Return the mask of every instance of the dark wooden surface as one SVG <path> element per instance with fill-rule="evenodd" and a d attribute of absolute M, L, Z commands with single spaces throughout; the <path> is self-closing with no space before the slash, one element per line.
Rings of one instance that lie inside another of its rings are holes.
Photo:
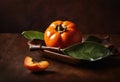
<path fill-rule="evenodd" d="M 21 34 L 2 33 L 0 35 L 0 82 L 120 82 L 120 56 L 115 57 L 115 58 L 108 60 L 110 61 L 105 61 L 93 64 L 88 63 L 77 65 L 79 66 L 72 65 L 64 62 L 56 61 L 56 60 L 43 57 L 41 53 L 37 51 L 31 52 L 29 51 L 27 43 L 28 40 L 24 38 Z M 33 73 L 28 70 L 24 68 L 23 63 L 25 56 L 27 56 L 27 55 L 31 56 L 35 60 L 39 61 L 42 60 L 47 60 L 50 62 L 50 66 L 45 71 L 38 73 Z M 120 35 L 111 34 L 111 40 L 112 42 L 119 51 L 120 51 Z"/>

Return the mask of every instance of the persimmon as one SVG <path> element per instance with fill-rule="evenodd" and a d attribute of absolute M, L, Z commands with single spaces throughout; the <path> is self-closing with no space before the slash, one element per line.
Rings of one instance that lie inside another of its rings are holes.
<path fill-rule="evenodd" d="M 81 43 L 82 41 L 82 34 L 75 24 L 76 23 L 74 23 L 70 21 L 65 21 L 57 20 L 59 21 L 55 21 L 50 24 L 46 30 L 44 34 L 44 39 L 47 46 L 55 47 L 64 48 L 65 48 L 72 45 L 76 43 Z"/>
<path fill-rule="evenodd" d="M 48 69 L 49 63 L 48 61 L 47 61 L 33 62 L 31 57 L 27 56 L 26 56 L 24 60 L 24 64 L 25 68 L 28 68 L 26 69 L 30 70 L 34 72 L 37 72 L 45 70 L 47 67 Z"/>

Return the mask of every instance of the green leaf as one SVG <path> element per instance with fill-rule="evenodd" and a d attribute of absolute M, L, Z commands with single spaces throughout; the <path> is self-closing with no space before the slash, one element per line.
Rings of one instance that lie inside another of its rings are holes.
<path fill-rule="evenodd" d="M 61 51 L 65 54 L 75 58 L 84 60 L 93 61 L 99 60 L 110 55 L 110 53 L 109 49 L 106 48 L 102 45 L 96 42 L 88 41 L 85 42 L 80 44 L 76 44 L 70 47 L 64 49 Z"/>
<path fill-rule="evenodd" d="M 44 40 L 44 33 L 37 31 L 26 31 L 22 32 L 22 35 L 24 35 L 24 37 L 31 40 L 36 39 Z"/>

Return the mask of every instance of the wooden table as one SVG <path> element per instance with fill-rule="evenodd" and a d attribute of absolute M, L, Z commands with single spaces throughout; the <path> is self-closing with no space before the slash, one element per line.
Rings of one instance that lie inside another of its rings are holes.
<path fill-rule="evenodd" d="M 118 56 L 113 59 L 100 63 L 92 64 L 86 63 L 86 65 L 80 64 L 82 65 L 77 66 L 73 65 L 63 62 L 57 61 L 53 59 L 43 57 L 41 53 L 38 51 L 29 51 L 27 43 L 28 40 L 24 38 L 21 34 L 3 33 L 1 33 L 0 36 L 0 75 L 0 82 L 64 82 L 62 81 L 67 82 L 120 82 L 120 56 Z M 28 70 L 24 68 L 23 63 L 24 59 L 27 55 L 33 57 L 33 59 L 38 61 L 43 60 L 47 60 L 50 62 L 50 66 L 45 71 L 38 73 L 33 73 Z M 110 34 L 112 43 L 113 43 L 116 48 L 120 51 L 120 35 L 114 34 Z M 97 35 L 99 35 L 98 33 Z"/>

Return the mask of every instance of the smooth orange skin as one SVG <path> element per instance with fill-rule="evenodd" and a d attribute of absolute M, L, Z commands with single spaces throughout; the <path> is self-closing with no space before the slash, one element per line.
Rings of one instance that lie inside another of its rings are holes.
<path fill-rule="evenodd" d="M 35 62 L 33 62 L 31 57 L 27 56 L 26 56 L 24 60 L 24 64 L 25 68 L 28 68 L 26 69 L 30 70 L 34 72 L 37 72 L 45 70 L 47 67 L 48 69 L 49 63 L 47 61 Z"/>
<path fill-rule="evenodd" d="M 81 43 L 82 39 L 82 35 L 80 31 L 76 28 L 76 26 L 73 22 L 67 21 L 63 21 L 59 20 L 59 21 L 52 22 L 46 30 L 44 34 L 44 39 L 47 46 L 54 47 L 65 48 L 72 45 L 76 43 Z M 60 33 L 55 29 L 57 25 L 61 25 L 59 24 L 63 25 L 67 26 L 67 27 L 66 31 L 65 31 L 61 33 Z"/>

